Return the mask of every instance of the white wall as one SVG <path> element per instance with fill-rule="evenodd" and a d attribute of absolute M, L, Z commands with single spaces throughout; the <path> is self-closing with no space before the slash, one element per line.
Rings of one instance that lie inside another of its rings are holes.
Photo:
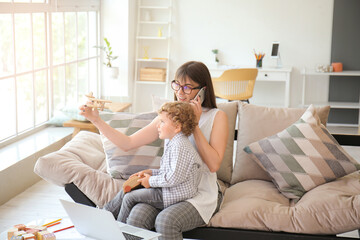
<path fill-rule="evenodd" d="M 171 72 L 173 77 L 177 67 L 188 60 L 197 60 L 208 64 L 213 58 L 211 50 L 217 48 L 220 52 L 219 56 L 221 64 L 236 65 L 250 65 L 255 66 L 255 59 L 253 53 L 253 49 L 267 53 L 263 61 L 263 67 L 276 65 L 276 60 L 270 58 L 271 45 L 272 41 L 280 41 L 281 45 L 280 50 L 283 65 L 292 66 L 293 70 L 291 77 L 291 106 L 297 107 L 300 103 L 302 85 L 300 72 L 304 67 L 313 68 L 318 64 L 330 64 L 333 4 L 333 0 L 219 0 L 174 0 L 172 35 Z M 308 98 L 314 101 L 327 101 L 328 82 L 325 80 L 314 82 L 310 88 Z M 275 84 L 271 90 L 266 87 L 266 91 L 276 91 L 279 86 Z M 255 86 L 261 88 L 260 84 Z M 257 98 L 262 96 L 253 96 Z"/>
<path fill-rule="evenodd" d="M 333 0 L 194 0 L 173 0 L 173 23 L 172 28 L 170 78 L 174 75 L 177 68 L 186 61 L 195 60 L 210 63 L 213 58 L 212 49 L 218 48 L 221 64 L 255 66 L 255 59 L 253 55 L 253 49 L 267 53 L 262 63 L 264 67 L 276 65 L 276 60 L 270 58 L 271 45 L 272 41 L 280 41 L 281 56 L 283 65 L 292 66 L 290 102 L 292 107 L 298 107 L 301 102 L 302 78 L 300 72 L 304 67 L 313 68 L 319 64 L 330 64 L 332 24 L 333 6 Z M 109 38 L 113 45 L 115 54 L 120 56 L 118 63 L 124 73 L 122 78 L 128 81 L 128 86 L 116 84 L 111 89 L 126 88 L 130 97 L 115 98 L 115 100 L 126 101 L 131 99 L 134 75 L 134 62 L 136 22 L 136 0 L 102 0 L 102 17 L 103 35 Z M 327 101 L 328 83 L 328 77 L 318 77 L 316 81 L 312 81 L 307 88 L 307 99 L 311 102 Z M 273 95 L 283 94 L 284 86 L 277 84 L 264 84 L 257 83 L 255 90 L 262 93 L 269 92 Z M 262 94 L 253 96 L 252 103 L 264 102 Z"/>
<path fill-rule="evenodd" d="M 130 101 L 132 90 L 132 81 L 131 81 L 133 74 L 134 48 L 128 46 L 133 46 L 135 26 L 134 23 L 134 10 L 136 2 L 132 0 L 103 0 L 101 3 L 101 37 L 100 41 L 103 46 L 104 42 L 102 38 L 106 37 L 110 42 L 113 49 L 113 54 L 119 58 L 114 61 L 114 66 L 119 67 L 119 75 L 117 79 L 112 79 L 108 77 L 105 71 L 106 67 L 102 66 L 102 72 L 101 76 L 102 82 L 102 96 L 115 101 Z"/>

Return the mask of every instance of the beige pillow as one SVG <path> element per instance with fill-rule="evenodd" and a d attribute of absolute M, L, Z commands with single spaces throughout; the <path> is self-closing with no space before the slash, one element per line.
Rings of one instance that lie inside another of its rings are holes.
<path fill-rule="evenodd" d="M 126 152 L 119 148 L 101 133 L 101 140 L 103 144 L 109 174 L 114 178 L 128 179 L 134 173 L 147 169 L 160 168 L 160 162 L 164 149 L 164 140 L 158 139 L 151 143 Z M 112 127 L 121 132 L 129 136 L 151 123 L 157 116 L 156 112 L 137 114 L 121 112 L 115 113 L 107 113 L 103 112 L 100 117 Z"/>
<path fill-rule="evenodd" d="M 237 115 L 237 102 L 230 102 L 228 103 L 219 103 L 217 104 L 218 108 L 226 113 L 228 118 L 229 132 L 229 134 L 226 147 L 225 152 L 222 163 L 219 170 L 217 172 L 217 178 L 225 182 L 230 183 L 233 166 L 233 151 L 234 143 L 235 127 Z"/>
<path fill-rule="evenodd" d="M 282 194 L 288 198 L 298 200 L 308 191 L 318 186 L 359 170 L 360 166 L 338 143 L 320 122 L 315 110 L 312 104 L 298 121 L 284 130 L 272 136 L 260 140 L 251 144 L 244 149 L 252 158 L 256 162 L 271 176 L 272 180 Z"/>
<path fill-rule="evenodd" d="M 271 181 L 271 179 L 267 173 L 255 162 L 250 157 L 247 153 L 243 151 L 244 147 L 263 138 L 273 135 L 283 130 L 288 127 L 299 119 L 306 109 L 294 108 L 275 108 L 259 106 L 239 102 L 238 108 L 239 120 L 238 127 L 237 146 L 236 157 L 232 175 L 231 184 L 246 180 L 254 179 Z M 315 108 L 320 118 L 322 124 L 326 124 L 328 114 L 330 110 L 330 106 Z"/>

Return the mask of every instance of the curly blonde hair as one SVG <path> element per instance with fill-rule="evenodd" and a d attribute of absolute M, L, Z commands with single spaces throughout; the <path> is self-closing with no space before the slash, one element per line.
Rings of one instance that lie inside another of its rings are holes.
<path fill-rule="evenodd" d="M 159 114 L 165 112 L 175 125 L 180 125 L 181 127 L 181 131 L 182 131 L 184 135 L 189 136 L 193 133 L 198 123 L 196 117 L 195 113 L 193 109 L 189 103 L 181 102 L 167 102 L 169 103 L 164 103 L 158 111 Z"/>

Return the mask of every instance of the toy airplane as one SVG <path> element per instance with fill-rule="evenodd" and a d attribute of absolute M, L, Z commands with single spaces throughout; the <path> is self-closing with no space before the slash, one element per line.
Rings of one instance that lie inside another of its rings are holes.
<path fill-rule="evenodd" d="M 101 111 L 102 111 L 105 109 L 103 108 L 108 109 L 107 105 L 106 107 L 105 104 L 105 103 L 109 103 L 113 102 L 109 100 L 98 99 L 93 96 L 93 92 L 91 92 L 87 94 L 84 95 L 88 98 L 88 100 L 92 102 L 94 104 L 88 104 L 86 105 L 90 107 L 94 110 L 96 108 L 100 110 Z"/>

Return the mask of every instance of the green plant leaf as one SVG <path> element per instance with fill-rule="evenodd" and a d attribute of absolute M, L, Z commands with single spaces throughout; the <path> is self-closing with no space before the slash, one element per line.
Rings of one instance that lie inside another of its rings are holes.
<path fill-rule="evenodd" d="M 112 65 L 111 61 L 116 59 L 119 57 L 117 56 L 113 56 L 112 47 L 111 48 L 110 43 L 107 38 L 104 38 L 104 43 L 105 41 L 106 46 L 94 46 L 94 48 L 98 48 L 102 50 L 105 53 L 107 61 L 106 63 L 104 62 L 103 64 L 108 67 L 112 67 Z"/>

